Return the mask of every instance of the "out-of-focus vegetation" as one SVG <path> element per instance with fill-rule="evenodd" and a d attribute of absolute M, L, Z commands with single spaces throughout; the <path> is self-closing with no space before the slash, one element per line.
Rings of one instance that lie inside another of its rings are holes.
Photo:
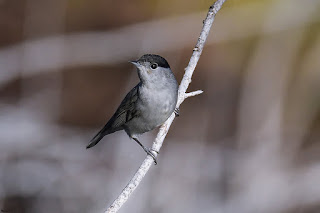
<path fill-rule="evenodd" d="M 0 0 L 0 208 L 5 212 L 19 213 L 82 212 L 102 212 L 113 200 L 125 185 L 145 157 L 145 153 L 123 131 L 105 137 L 99 145 L 89 150 L 84 149 L 93 135 L 107 121 L 125 95 L 139 81 L 135 69 L 127 61 L 137 58 L 146 53 L 155 53 L 166 57 L 180 82 L 201 29 L 208 7 L 214 2 L 206 0 L 124 1 L 90 0 Z M 320 0 L 263 0 L 228 0 L 216 17 L 212 30 L 193 77 L 189 90 L 200 89 L 205 90 L 202 95 L 188 99 L 180 108 L 180 117 L 175 120 L 158 158 L 159 164 L 154 167 L 121 211 L 126 212 L 159 212 L 288 213 L 304 213 L 319 212 L 320 190 L 319 182 L 320 174 Z M 142 135 L 141 140 L 146 146 L 150 146 L 156 131 Z"/>

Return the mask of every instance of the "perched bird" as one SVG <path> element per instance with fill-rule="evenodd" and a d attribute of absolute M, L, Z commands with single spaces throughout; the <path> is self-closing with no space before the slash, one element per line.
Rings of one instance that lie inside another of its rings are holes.
<path fill-rule="evenodd" d="M 178 117 L 178 109 L 175 109 L 178 95 L 178 84 L 172 71 L 167 61 L 162 56 L 151 54 L 145 54 L 136 61 L 129 61 L 137 67 L 137 70 L 140 81 L 126 96 L 114 114 L 106 124 L 93 138 L 87 147 L 90 148 L 96 145 L 104 136 L 120 130 L 125 130 L 129 137 L 135 140 L 144 150 L 148 154 L 153 157 L 155 164 L 158 164 L 155 155 L 150 151 L 156 151 L 146 147 L 138 140 L 138 136 L 146 132 L 150 131 L 163 124 L 170 116 L 174 111 Z"/>

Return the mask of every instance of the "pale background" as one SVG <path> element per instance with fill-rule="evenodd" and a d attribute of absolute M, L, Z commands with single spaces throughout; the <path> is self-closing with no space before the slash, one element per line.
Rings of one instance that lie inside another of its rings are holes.
<path fill-rule="evenodd" d="M 89 141 L 111 116 L 125 95 L 138 81 L 136 70 L 128 61 L 135 59 L 146 53 L 154 53 L 164 56 L 180 81 L 201 29 L 208 7 L 214 2 L 206 0 L 164 0 L 160 1 L 140 0 L 0 0 L 0 207 L 4 212 L 19 213 L 55 213 L 102 212 L 116 197 L 132 176 L 145 157 L 143 150 L 122 131 L 105 137 L 100 144 L 89 150 L 84 149 Z M 315 213 L 320 211 L 320 0 L 228 0 L 218 14 L 195 72 L 189 90 L 203 89 L 203 94 L 186 100 L 180 107 L 180 117 L 175 119 L 158 158 L 159 164 L 151 169 L 139 187 L 120 212 L 141 213 L 194 213 Z M 141 141 L 150 147 L 157 130 L 142 136 Z"/>

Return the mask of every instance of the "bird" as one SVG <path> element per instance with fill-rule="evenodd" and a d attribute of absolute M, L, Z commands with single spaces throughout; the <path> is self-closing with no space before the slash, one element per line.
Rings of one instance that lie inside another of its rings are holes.
<path fill-rule="evenodd" d="M 108 135 L 117 131 L 124 130 L 130 138 L 137 142 L 142 147 L 145 152 L 153 158 L 155 164 L 157 164 L 157 160 L 152 151 L 157 151 L 150 148 L 145 147 L 138 139 L 141 134 L 148 132 L 162 125 L 170 116 L 173 112 L 179 117 L 179 110 L 176 106 L 178 97 L 178 84 L 174 75 L 166 59 L 158 55 L 152 54 L 145 54 L 137 60 L 130 61 L 137 69 L 138 76 L 140 81 L 125 97 L 113 115 L 103 127 L 92 139 L 86 148 L 90 148 L 98 144 L 104 136 Z"/>

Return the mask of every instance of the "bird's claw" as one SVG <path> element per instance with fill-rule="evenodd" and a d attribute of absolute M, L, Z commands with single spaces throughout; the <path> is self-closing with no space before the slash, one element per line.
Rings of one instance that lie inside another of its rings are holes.
<path fill-rule="evenodd" d="M 144 148 L 145 152 L 153 158 L 155 165 L 157 165 L 157 159 L 153 152 L 157 152 L 155 153 L 159 154 L 159 152 L 151 148 L 145 148 L 145 150 Z"/>
<path fill-rule="evenodd" d="M 180 112 L 179 108 L 175 108 L 174 112 L 176 117 L 179 117 L 180 113 Z"/>

